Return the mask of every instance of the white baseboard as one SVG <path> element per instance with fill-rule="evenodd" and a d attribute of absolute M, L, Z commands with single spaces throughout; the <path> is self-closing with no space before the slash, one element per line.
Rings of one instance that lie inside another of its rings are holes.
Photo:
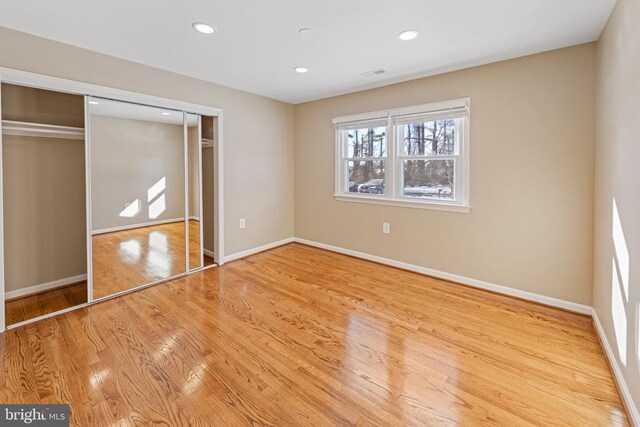
<path fill-rule="evenodd" d="M 633 425 L 640 426 L 640 412 L 636 406 L 621 369 L 618 363 L 612 348 L 610 345 L 602 325 L 595 309 L 592 309 L 592 316 L 596 331 L 604 348 L 605 356 L 606 356 L 613 371 L 613 374 L 617 383 L 619 391 L 624 401 Z"/>
<path fill-rule="evenodd" d="M 203 248 L 203 253 L 209 257 L 215 259 L 215 254 L 214 252 L 209 250 L 205 248 Z"/>
<path fill-rule="evenodd" d="M 589 306 L 559 299 L 525 291 L 462 276 L 407 263 L 352 250 L 322 243 L 299 238 L 295 238 L 294 241 L 304 244 L 335 252 L 340 253 L 375 262 L 443 279 L 502 294 L 536 302 L 547 305 L 583 314 L 591 315 L 593 309 Z"/>
<path fill-rule="evenodd" d="M 189 220 L 200 221 L 199 218 L 200 217 L 194 216 L 189 216 Z"/>
<path fill-rule="evenodd" d="M 291 237 L 283 240 L 274 242 L 258 247 L 235 253 L 224 257 L 224 263 L 229 262 L 243 258 L 254 254 L 260 252 L 264 251 L 293 242 L 295 238 Z"/>
<path fill-rule="evenodd" d="M 180 218 L 176 218 L 156 221 L 128 225 L 94 230 L 91 235 L 96 235 L 108 233 L 113 232 L 146 227 L 165 224 L 170 223 L 184 221 L 184 217 Z"/>
<path fill-rule="evenodd" d="M 35 285 L 24 288 L 6 292 L 5 295 L 5 299 L 12 299 L 57 288 L 87 280 L 87 275 L 83 274 L 53 281 L 45 283 Z"/>

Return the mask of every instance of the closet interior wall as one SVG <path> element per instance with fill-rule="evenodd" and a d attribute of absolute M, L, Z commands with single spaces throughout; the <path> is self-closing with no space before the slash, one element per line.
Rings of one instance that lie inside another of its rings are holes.
<path fill-rule="evenodd" d="M 209 116 L 201 116 L 202 163 L 202 170 L 203 234 L 203 247 L 205 256 L 212 260 L 218 261 L 215 255 L 215 240 L 216 221 L 215 212 L 216 206 L 215 187 L 216 165 L 215 157 L 216 153 L 215 144 L 216 124 L 217 118 Z"/>
<path fill-rule="evenodd" d="M 84 114 L 84 97 L 3 83 L 0 87 L 2 98 L 2 144 L 4 263 L 4 279 L 7 325 L 28 320 L 28 313 L 44 314 L 87 302 L 86 279 L 87 272 Z M 55 301 L 49 296 L 36 295 L 48 290 L 85 282 L 83 290 Z M 29 297 L 22 302 L 36 307 L 28 312 L 14 299 Z"/>

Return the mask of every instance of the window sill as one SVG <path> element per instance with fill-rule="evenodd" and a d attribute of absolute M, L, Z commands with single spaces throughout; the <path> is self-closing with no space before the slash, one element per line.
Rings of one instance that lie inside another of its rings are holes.
<path fill-rule="evenodd" d="M 471 209 L 470 205 L 466 205 L 455 203 L 448 203 L 428 201 L 390 199 L 379 196 L 368 196 L 339 194 L 334 194 L 334 199 L 338 201 L 392 206 L 413 208 L 433 210 L 448 211 L 462 213 L 469 213 Z"/>

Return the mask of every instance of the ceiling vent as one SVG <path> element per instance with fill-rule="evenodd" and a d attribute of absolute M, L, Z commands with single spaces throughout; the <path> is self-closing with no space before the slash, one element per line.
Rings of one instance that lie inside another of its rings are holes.
<path fill-rule="evenodd" d="M 366 77 L 384 74 L 385 72 L 385 70 L 381 68 L 379 69 L 378 69 L 366 72 L 361 74 L 361 76 Z"/>

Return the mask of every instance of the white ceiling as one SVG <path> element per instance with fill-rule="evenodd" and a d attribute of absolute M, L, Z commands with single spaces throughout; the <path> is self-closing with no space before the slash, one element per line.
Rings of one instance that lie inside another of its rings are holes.
<path fill-rule="evenodd" d="M 597 40 L 616 0 L 254 0 L 152 0 L 66 0 L 52 1 L 30 0 L 0 0 L 0 25 L 99 52 L 293 103 L 297 103 L 362 89 Z M 210 23 L 218 30 L 213 36 L 196 33 L 190 26 L 195 20 Z M 418 29 L 421 33 L 420 38 L 407 42 L 400 42 L 395 35 L 404 29 Z M 298 30 L 304 26 L 317 30 L 314 38 L 299 37 Z M 380 68 L 387 70 L 383 75 L 364 77 L 360 74 Z M 294 66 L 307 66 L 310 71 L 305 74 L 293 73 Z"/>

